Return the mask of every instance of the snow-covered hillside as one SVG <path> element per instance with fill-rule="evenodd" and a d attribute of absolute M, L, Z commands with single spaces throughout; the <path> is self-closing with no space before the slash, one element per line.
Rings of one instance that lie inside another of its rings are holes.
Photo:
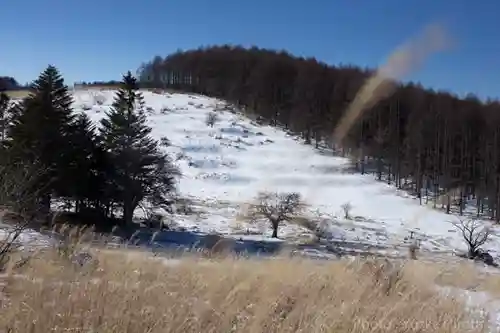
<path fill-rule="evenodd" d="M 207 114 L 221 105 L 222 101 L 197 95 L 179 94 L 156 94 L 145 90 L 144 95 L 149 114 L 149 123 L 156 138 L 167 137 L 172 144 L 168 149 L 182 170 L 183 176 L 180 180 L 179 189 L 182 194 L 193 199 L 200 214 L 187 216 L 183 215 L 175 216 L 176 223 L 191 231 L 216 232 L 242 238 L 263 234 L 268 238 L 270 230 L 267 224 L 257 225 L 247 225 L 237 218 L 243 204 L 249 202 L 260 191 L 299 191 L 310 206 L 311 216 L 333 217 L 330 228 L 332 236 L 339 243 L 358 251 L 377 252 L 389 254 L 405 252 L 411 231 L 421 242 L 421 251 L 431 253 L 451 253 L 454 249 L 464 249 L 463 239 L 451 223 L 457 221 L 455 217 L 424 206 L 388 185 L 377 181 L 370 175 L 360 175 L 347 172 L 348 160 L 329 153 L 321 153 L 280 130 L 269 126 L 260 126 L 236 111 L 217 111 L 220 119 L 213 128 L 205 124 Z M 96 122 L 103 117 L 113 101 L 115 91 L 75 91 L 74 109 L 84 111 Z M 294 239 L 308 232 L 295 224 L 281 227 L 279 234 L 282 239 Z M 487 247 L 495 257 L 498 252 L 499 237 L 495 234 Z M 341 206 L 348 202 L 352 205 L 351 219 L 344 219 Z"/>

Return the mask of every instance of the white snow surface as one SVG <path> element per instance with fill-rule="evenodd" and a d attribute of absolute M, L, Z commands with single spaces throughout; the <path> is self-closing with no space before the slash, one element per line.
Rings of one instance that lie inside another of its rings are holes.
<path fill-rule="evenodd" d="M 153 129 L 152 136 L 159 140 L 165 136 L 172 144 L 166 149 L 182 172 L 178 185 L 180 195 L 192 199 L 196 214 L 189 215 L 179 214 L 172 217 L 173 223 L 189 231 L 208 233 L 214 232 L 243 240 L 294 241 L 310 235 L 310 231 L 293 224 L 284 224 L 279 231 L 280 240 L 270 240 L 271 231 L 266 221 L 250 224 L 236 217 L 243 209 L 260 191 L 299 192 L 309 205 L 308 209 L 310 217 L 324 222 L 323 227 L 337 246 L 347 247 L 353 252 L 368 252 L 386 255 L 407 255 L 410 233 L 420 241 L 420 254 L 438 258 L 449 257 L 454 251 L 466 251 L 461 235 L 451 223 L 457 221 L 457 217 L 424 205 L 404 192 L 377 180 L 371 175 L 362 175 L 348 171 L 349 160 L 335 155 L 329 150 L 320 151 L 278 128 L 258 125 L 238 111 L 220 110 L 225 101 L 194 94 L 166 93 L 159 94 L 148 91 L 143 91 L 148 112 L 148 123 Z M 111 107 L 117 91 L 90 89 L 74 91 L 74 109 L 78 112 L 85 112 L 97 125 Z M 485 247 L 498 261 L 500 253 L 500 236 L 497 226 L 492 226 L 493 235 Z M 43 242 L 43 237 L 35 236 L 35 231 L 27 231 L 21 238 L 21 243 Z M 219 119 L 212 128 L 204 123 L 208 113 L 216 111 Z M 341 206 L 346 203 L 352 204 L 351 219 L 345 219 Z M 312 255 L 321 255 L 321 249 L 310 248 L 306 250 Z"/>
<path fill-rule="evenodd" d="M 154 138 L 167 137 L 172 144 L 166 149 L 182 172 L 178 185 L 180 194 L 192 200 L 197 214 L 177 214 L 172 217 L 174 224 L 188 231 L 207 233 L 217 233 L 243 240 L 292 241 L 312 233 L 302 227 L 284 224 L 279 230 L 280 240 L 270 239 L 271 231 L 266 221 L 250 224 L 237 218 L 245 204 L 250 202 L 260 191 L 287 192 L 299 192 L 309 205 L 309 215 L 322 223 L 336 247 L 347 247 L 353 252 L 366 252 L 407 257 L 408 245 L 415 240 L 408 239 L 411 232 L 420 242 L 420 256 L 428 255 L 427 259 L 450 261 L 452 252 L 466 250 L 461 235 L 451 223 L 458 221 L 456 217 L 424 205 L 404 192 L 377 180 L 371 175 L 362 175 L 349 172 L 349 159 L 336 156 L 329 150 L 320 151 L 278 128 L 258 125 L 238 111 L 220 111 L 223 101 L 199 95 L 171 93 L 158 94 L 143 90 L 148 112 L 148 122 Z M 111 107 L 116 90 L 74 90 L 74 107 L 76 112 L 85 112 L 97 125 Z M 486 293 L 441 287 L 437 289 L 446 295 L 463 297 L 471 308 L 489 313 L 493 332 L 500 330 L 500 301 Z M 30 229 L 23 232 L 17 241 L 27 248 L 43 247 L 54 243 L 48 237 Z M 492 235 L 485 247 L 498 262 L 500 253 L 500 234 L 497 226 L 492 225 Z M 311 257 L 334 258 L 320 247 L 309 247 L 301 251 Z M 212 127 L 205 125 L 207 114 L 216 111 L 220 120 Z M 9 227 L 0 221 L 0 241 L 7 239 Z M 346 203 L 352 205 L 351 218 L 345 219 L 341 206 Z M 165 265 L 175 265 L 179 259 L 162 259 Z"/>
<path fill-rule="evenodd" d="M 191 94 L 165 93 L 161 94 L 143 91 L 149 115 L 148 121 L 153 130 L 152 135 L 159 140 L 166 136 L 172 144 L 167 149 L 183 173 L 178 185 L 181 194 L 194 200 L 201 213 L 196 215 L 179 215 L 174 217 L 175 223 L 189 230 L 204 232 L 216 232 L 236 237 L 270 238 L 270 229 L 264 221 L 256 226 L 237 221 L 236 215 L 240 212 L 242 205 L 251 201 L 259 191 L 288 191 L 299 192 L 308 204 L 311 216 L 328 217 L 328 226 L 332 238 L 363 245 L 364 249 L 389 254 L 405 251 L 410 233 L 420 240 L 422 253 L 449 254 L 457 249 L 466 250 L 461 236 L 451 222 L 457 222 L 457 217 L 419 204 L 417 200 L 391 186 L 377 180 L 371 175 L 363 175 L 347 172 L 348 159 L 336 156 L 331 152 L 322 153 L 280 129 L 268 126 L 260 126 L 239 112 L 221 111 L 217 110 L 219 121 L 212 127 L 205 125 L 207 114 L 221 105 L 223 101 L 203 96 Z M 96 122 L 103 118 L 113 102 L 115 90 L 83 90 L 74 92 L 74 108 L 86 113 Z M 309 233 L 303 228 L 293 225 L 285 225 L 278 230 L 281 239 L 294 239 Z M 499 256 L 499 232 L 494 228 L 492 238 L 487 248 L 494 257 Z M 341 205 L 349 202 L 352 206 L 351 219 L 344 219 Z"/>
<path fill-rule="evenodd" d="M 474 317 L 477 316 L 480 323 L 483 317 L 486 316 L 489 322 L 488 323 L 487 332 L 499 332 L 500 328 L 500 300 L 491 296 L 489 293 L 485 292 L 465 290 L 451 287 L 438 287 L 437 291 L 446 297 L 452 297 L 457 298 L 465 302 L 465 304 L 469 309 Z"/>
<path fill-rule="evenodd" d="M 52 240 L 36 231 L 32 229 L 25 229 L 20 232 L 16 232 L 16 230 L 9 226 L 0 223 L 0 241 L 5 242 L 13 242 L 18 244 L 20 249 L 26 248 L 29 249 L 34 249 L 42 247 L 46 247 L 55 243 Z"/>

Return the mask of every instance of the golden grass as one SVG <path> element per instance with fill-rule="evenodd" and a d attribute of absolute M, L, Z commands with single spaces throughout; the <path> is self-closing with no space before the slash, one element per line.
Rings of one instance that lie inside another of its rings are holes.
<path fill-rule="evenodd" d="M 22 99 L 28 96 L 30 92 L 29 90 L 13 90 L 9 91 L 4 92 L 12 99 Z"/>
<path fill-rule="evenodd" d="M 415 261 L 407 263 L 397 270 L 383 270 L 377 263 L 341 261 L 322 263 L 316 261 L 285 258 L 270 260 L 224 258 L 216 260 L 204 260 L 191 256 L 169 266 L 140 252 L 110 250 L 106 251 L 92 250 L 99 261 L 98 268 L 78 269 L 65 261 L 53 251 L 47 251 L 31 261 L 27 266 L 12 272 L 6 278 L 0 320 L 0 332 L 135 332 L 256 332 L 427 332 L 484 332 L 481 325 L 470 325 L 472 315 L 458 299 L 444 298 L 433 289 L 433 282 L 438 277 L 439 269 L 422 269 L 422 264 Z"/>
<path fill-rule="evenodd" d="M 75 85 L 75 90 L 80 91 L 94 91 L 115 90 L 121 88 L 121 84 L 117 84 L 115 85 L 83 85 L 85 86 L 79 85 Z M 155 92 L 160 94 L 167 93 L 176 93 L 181 91 L 169 88 L 141 88 L 141 90 Z"/>
<path fill-rule="evenodd" d="M 117 85 L 75 85 L 75 90 L 115 90 L 120 88 L 122 86 L 119 84 L 115 84 Z"/>

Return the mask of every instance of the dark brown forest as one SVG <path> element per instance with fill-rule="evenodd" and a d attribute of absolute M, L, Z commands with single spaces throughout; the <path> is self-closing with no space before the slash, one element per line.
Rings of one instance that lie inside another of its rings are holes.
<path fill-rule="evenodd" d="M 481 101 L 473 95 L 460 98 L 448 92 L 431 90 L 414 83 L 399 83 L 395 93 L 368 110 L 349 132 L 343 143 L 333 142 L 332 133 L 347 106 L 373 71 L 352 66 L 332 66 L 310 58 L 295 57 L 284 51 L 267 50 L 254 47 L 249 49 L 224 45 L 177 52 L 164 58 L 158 56 L 140 67 L 139 76 L 143 85 L 158 88 L 169 88 L 221 98 L 258 115 L 270 123 L 302 136 L 306 144 L 314 144 L 317 148 L 341 146 L 343 152 L 351 157 L 357 170 L 362 173 L 374 173 L 379 180 L 406 190 L 418 197 L 421 204 L 432 204 L 449 212 L 464 214 L 474 207 L 474 214 L 488 216 L 500 223 L 500 104 L 496 101 Z"/>

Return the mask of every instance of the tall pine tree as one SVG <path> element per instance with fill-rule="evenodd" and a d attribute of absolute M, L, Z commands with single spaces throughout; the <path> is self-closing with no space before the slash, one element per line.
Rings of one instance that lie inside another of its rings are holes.
<path fill-rule="evenodd" d="M 18 160 L 23 163 L 30 163 L 38 166 L 43 172 L 43 176 L 39 180 L 39 186 L 45 189 L 41 195 L 40 200 L 46 214 L 50 209 L 51 197 L 58 184 L 58 174 L 67 167 L 64 162 L 69 154 L 70 147 L 68 138 L 71 132 L 71 125 L 73 121 L 73 117 L 71 105 L 73 101 L 68 88 L 64 83 L 64 80 L 58 70 L 53 66 L 48 66 L 46 70 L 40 74 L 39 78 L 33 82 L 30 95 L 13 108 L 11 124 L 8 130 L 8 140 L 9 152 Z"/>
<path fill-rule="evenodd" d="M 136 80 L 129 71 L 123 78 L 123 87 L 117 93 L 111 110 L 101 122 L 100 134 L 103 145 L 108 153 L 113 166 L 113 179 L 109 182 L 112 188 L 107 192 L 114 193 L 116 202 L 120 204 L 123 211 L 123 221 L 126 225 L 132 222 L 134 210 L 145 200 L 156 205 L 165 206 L 169 205 L 169 195 L 175 188 L 175 178 L 179 173 L 166 154 L 161 152 L 157 141 L 150 138 L 151 128 L 147 126 L 147 119 L 143 106 L 143 96 L 138 90 L 138 85 Z"/>

